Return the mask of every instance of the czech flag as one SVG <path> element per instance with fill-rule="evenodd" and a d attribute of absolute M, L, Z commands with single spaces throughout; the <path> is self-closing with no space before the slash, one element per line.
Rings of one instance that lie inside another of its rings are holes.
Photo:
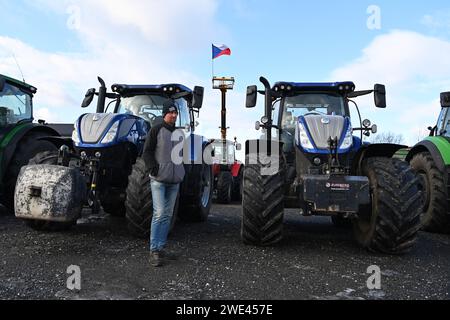
<path fill-rule="evenodd" d="M 213 43 L 212 48 L 212 59 L 215 59 L 223 55 L 231 55 L 231 49 L 224 45 L 216 46 Z"/>

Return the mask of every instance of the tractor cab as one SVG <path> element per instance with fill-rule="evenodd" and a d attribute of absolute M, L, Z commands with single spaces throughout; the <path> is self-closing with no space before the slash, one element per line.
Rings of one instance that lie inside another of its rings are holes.
<path fill-rule="evenodd" d="M 224 140 L 218 139 L 220 140 L 215 140 L 212 144 L 214 153 L 213 162 L 214 164 L 223 165 L 233 165 L 236 161 L 235 151 L 240 149 L 240 145 L 234 142 L 228 140 Z"/>
<path fill-rule="evenodd" d="M 440 114 L 438 120 L 437 124 L 435 128 L 430 128 L 431 130 L 431 135 L 443 136 L 448 137 L 450 138 L 450 111 L 449 113 L 450 105 L 450 92 L 443 92 L 445 93 L 441 93 L 441 103 L 442 109 Z"/>
<path fill-rule="evenodd" d="M 174 101 L 178 111 L 177 128 L 183 128 L 189 131 L 196 127 L 190 114 L 193 108 L 198 112 L 199 107 L 194 105 L 193 97 L 197 88 L 193 91 L 183 85 L 177 84 L 155 85 L 140 86 L 120 85 L 112 85 L 113 91 L 121 95 L 119 102 L 116 106 L 115 113 L 130 114 L 141 117 L 152 126 L 162 123 L 163 119 L 162 111 L 164 103 L 169 100 Z"/>
<path fill-rule="evenodd" d="M 341 140 L 343 136 L 343 132 L 351 134 L 352 132 L 349 117 L 350 115 L 348 105 L 344 97 L 344 90 L 340 91 L 335 89 L 337 88 L 331 84 L 309 84 L 293 83 L 287 84 L 279 83 L 273 88 L 278 92 L 283 92 L 279 116 L 281 132 L 281 139 L 284 143 L 284 153 L 294 152 L 295 144 L 305 152 L 313 153 L 322 152 L 329 150 L 328 140 L 330 136 L 337 137 Z M 318 129 L 323 126 L 326 129 L 324 134 L 319 134 Z M 343 146 L 348 149 L 348 143 Z M 346 85 L 350 88 L 353 84 Z M 343 141 L 340 141 L 342 147 Z"/>
<path fill-rule="evenodd" d="M 2 75 L 0 75 L 0 128 L 11 127 L 20 123 L 33 121 L 32 110 L 32 99 L 34 92 L 35 94 L 37 89 L 24 83 Z"/>

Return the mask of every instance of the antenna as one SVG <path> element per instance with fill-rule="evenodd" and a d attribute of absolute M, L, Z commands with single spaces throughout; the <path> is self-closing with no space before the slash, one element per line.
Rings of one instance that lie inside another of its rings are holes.
<path fill-rule="evenodd" d="M 26 82 L 22 71 L 18 62 L 14 53 L 12 54 L 18 68 L 20 72 L 24 83 Z"/>

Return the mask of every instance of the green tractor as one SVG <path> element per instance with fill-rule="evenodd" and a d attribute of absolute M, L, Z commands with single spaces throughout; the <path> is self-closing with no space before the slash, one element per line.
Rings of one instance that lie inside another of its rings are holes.
<path fill-rule="evenodd" d="M 420 142 L 411 149 L 406 157 L 406 159 L 421 178 L 425 196 L 425 201 L 421 220 L 423 229 L 432 232 L 450 233 L 450 165 L 450 92 L 441 93 L 441 103 L 442 109 L 436 126 L 427 128 L 430 130 L 430 136 Z"/>
<path fill-rule="evenodd" d="M 9 210 L 13 210 L 15 184 L 19 173 L 22 166 L 27 164 L 30 159 L 40 152 L 56 150 L 56 147 L 49 141 L 42 138 L 59 137 L 60 135 L 56 129 L 46 125 L 41 120 L 38 124 L 33 122 L 33 96 L 38 89 L 28 84 L 0 74 L 0 203 Z"/>

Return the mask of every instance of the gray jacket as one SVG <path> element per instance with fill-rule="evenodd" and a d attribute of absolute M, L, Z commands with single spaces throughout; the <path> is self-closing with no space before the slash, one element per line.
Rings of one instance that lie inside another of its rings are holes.
<path fill-rule="evenodd" d="M 175 130 L 175 127 L 164 122 L 161 124 L 157 125 L 152 128 L 147 136 L 144 148 L 143 158 L 150 173 L 154 173 L 157 166 L 157 176 L 150 174 L 151 178 L 159 182 L 171 184 L 177 184 L 183 181 L 185 174 L 184 164 L 174 164 L 171 159 L 172 149 L 180 142 L 172 141 L 172 134 Z"/>

